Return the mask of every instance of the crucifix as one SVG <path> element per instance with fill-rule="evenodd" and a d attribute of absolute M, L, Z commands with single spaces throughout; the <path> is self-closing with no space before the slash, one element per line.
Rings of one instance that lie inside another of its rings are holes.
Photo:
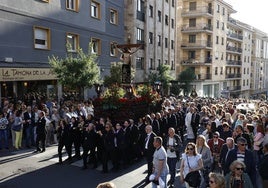
<path fill-rule="evenodd" d="M 121 53 L 121 57 L 120 59 L 124 62 L 122 66 L 122 83 L 125 84 L 130 84 L 131 82 L 131 55 L 137 52 L 140 48 L 144 46 L 144 44 L 131 44 L 130 41 L 130 37 L 128 37 L 128 41 L 127 44 L 118 44 L 114 42 L 113 44 L 116 49 Z"/>

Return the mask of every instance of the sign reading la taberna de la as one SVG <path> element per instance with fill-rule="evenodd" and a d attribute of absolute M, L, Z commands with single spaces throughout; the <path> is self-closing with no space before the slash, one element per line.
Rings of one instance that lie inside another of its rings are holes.
<path fill-rule="evenodd" d="M 52 69 L 46 68 L 0 68 L 0 81 L 18 81 L 37 80 L 53 80 L 57 79 L 55 74 L 53 73 Z"/>

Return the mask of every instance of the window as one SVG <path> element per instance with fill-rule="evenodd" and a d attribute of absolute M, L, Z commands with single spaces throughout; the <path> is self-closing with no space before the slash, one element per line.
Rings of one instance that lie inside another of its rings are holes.
<path fill-rule="evenodd" d="M 225 8 L 223 6 L 222 11 L 222 15 L 225 15 Z"/>
<path fill-rule="evenodd" d="M 161 37 L 162 36 L 158 35 L 158 46 L 161 46 Z"/>
<path fill-rule="evenodd" d="M 189 43 L 195 43 L 196 41 L 196 35 L 189 35 Z"/>
<path fill-rule="evenodd" d="M 171 28 L 174 28 L 174 19 L 171 19 Z"/>
<path fill-rule="evenodd" d="M 67 40 L 68 47 L 71 48 L 66 50 L 69 52 L 77 52 L 79 45 L 79 36 L 77 34 L 67 33 L 66 42 Z"/>
<path fill-rule="evenodd" d="M 196 10 L 196 2 L 190 2 L 189 5 L 189 10 L 191 11 Z"/>
<path fill-rule="evenodd" d="M 115 42 L 111 42 L 110 45 L 110 56 L 115 57 L 117 55 L 117 51 L 113 43 Z"/>
<path fill-rule="evenodd" d="M 142 42 L 143 44 L 144 40 L 144 30 L 139 28 L 137 28 L 137 43 L 141 43 Z"/>
<path fill-rule="evenodd" d="M 220 5 L 218 3 L 217 7 L 217 11 L 219 14 L 220 10 Z"/>
<path fill-rule="evenodd" d="M 222 37 L 222 41 L 221 44 L 224 45 L 224 37 Z"/>
<path fill-rule="evenodd" d="M 219 28 L 219 20 L 217 20 L 216 25 L 217 28 Z"/>
<path fill-rule="evenodd" d="M 194 18 L 190 19 L 189 20 L 189 27 L 196 27 L 196 19 Z"/>
<path fill-rule="evenodd" d="M 137 11 L 142 12 L 144 12 L 144 0 L 137 0 Z"/>
<path fill-rule="evenodd" d="M 220 67 L 220 75 L 223 75 L 223 67 Z"/>
<path fill-rule="evenodd" d="M 175 7 L 175 0 L 172 0 L 172 7 Z"/>
<path fill-rule="evenodd" d="M 79 8 L 78 4 L 78 1 L 80 0 L 66 0 L 66 9 L 74 11 L 78 11 L 78 6 Z"/>
<path fill-rule="evenodd" d="M 113 24 L 118 24 L 118 12 L 116 10 L 112 9 L 110 9 L 110 23 Z"/>
<path fill-rule="evenodd" d="M 158 11 L 158 21 L 161 22 L 161 11 Z"/>
<path fill-rule="evenodd" d="M 101 43 L 100 39 L 95 38 L 91 38 L 92 48 L 92 53 L 99 55 L 101 54 Z"/>
<path fill-rule="evenodd" d="M 165 48 L 168 48 L 168 40 L 169 39 L 165 38 Z"/>
<path fill-rule="evenodd" d="M 195 59 L 195 51 L 189 51 L 188 54 L 188 59 Z"/>
<path fill-rule="evenodd" d="M 150 5 L 149 8 L 149 16 L 152 17 L 153 17 L 153 6 Z"/>
<path fill-rule="evenodd" d="M 215 67 L 215 75 L 218 75 L 218 67 Z"/>
<path fill-rule="evenodd" d="M 175 70 L 175 65 L 174 61 L 171 61 L 171 70 Z"/>
<path fill-rule="evenodd" d="M 91 4 L 91 17 L 93 17 L 99 19 L 100 19 L 100 4 L 98 2 L 94 1 L 92 1 Z"/>
<path fill-rule="evenodd" d="M 50 49 L 50 30 L 47 28 L 38 27 L 34 27 L 34 48 L 39 49 L 48 49 L 46 50 Z"/>
<path fill-rule="evenodd" d="M 153 61 L 152 57 L 151 59 L 150 57 L 149 64 L 149 69 L 154 70 Z"/>
<path fill-rule="evenodd" d="M 219 36 L 216 36 L 216 44 L 219 44 Z"/>
<path fill-rule="evenodd" d="M 168 25 L 168 15 L 165 15 L 165 25 Z"/>
<path fill-rule="evenodd" d="M 158 65 L 157 69 L 159 69 L 161 64 L 161 60 L 159 58 L 158 61 Z"/>
<path fill-rule="evenodd" d="M 48 4 L 49 0 L 41 0 L 39 1 L 46 2 L 47 2 Z"/>
<path fill-rule="evenodd" d="M 139 57 L 137 58 L 136 59 L 136 68 L 139 69 L 143 69 L 144 59 L 145 58 Z"/>
<path fill-rule="evenodd" d="M 153 44 L 153 33 L 151 32 L 149 32 L 149 44 Z"/>
<path fill-rule="evenodd" d="M 174 40 L 171 40 L 171 49 L 174 49 Z"/>
<path fill-rule="evenodd" d="M 225 25 L 223 21 L 222 24 L 222 30 L 225 30 Z"/>

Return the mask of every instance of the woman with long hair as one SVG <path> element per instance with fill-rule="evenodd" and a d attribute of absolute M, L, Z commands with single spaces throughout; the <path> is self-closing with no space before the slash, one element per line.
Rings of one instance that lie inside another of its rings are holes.
<path fill-rule="evenodd" d="M 209 174 L 209 187 L 212 188 L 225 188 L 225 180 L 222 174 L 217 173 L 213 173 L 213 172 Z"/>
<path fill-rule="evenodd" d="M 203 178 L 201 182 L 201 187 L 207 187 L 208 185 L 208 179 L 209 181 L 208 174 L 209 174 L 211 170 L 212 158 L 212 154 L 210 149 L 207 143 L 205 136 L 201 135 L 200 134 L 197 138 L 196 144 L 197 150 L 198 153 L 201 154 L 203 162 L 204 169 L 202 171 Z"/>
<path fill-rule="evenodd" d="M 191 142 L 189 142 L 186 146 L 185 151 L 182 155 L 181 161 L 180 172 L 181 174 L 180 179 L 181 183 L 184 183 L 185 181 L 186 188 L 190 188 L 190 187 L 189 183 L 184 180 L 189 172 L 199 171 L 203 169 L 203 163 L 201 154 L 198 153 L 197 150 L 195 143 Z"/>

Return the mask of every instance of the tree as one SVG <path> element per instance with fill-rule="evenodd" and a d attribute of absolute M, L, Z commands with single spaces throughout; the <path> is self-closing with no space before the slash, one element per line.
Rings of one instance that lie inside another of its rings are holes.
<path fill-rule="evenodd" d="M 194 70 L 190 68 L 188 68 L 186 69 L 179 74 L 178 80 L 180 83 L 180 85 L 184 92 L 184 95 L 188 95 L 190 88 L 190 84 L 194 79 L 195 81 L 196 76 Z"/>
<path fill-rule="evenodd" d="M 169 85 L 170 85 L 170 81 L 173 80 L 172 76 L 170 74 L 170 66 L 168 65 L 160 64 L 158 68 L 158 71 L 156 72 L 151 72 L 148 77 L 148 79 L 151 84 L 154 84 L 156 82 L 161 82 L 164 92 L 165 93 L 169 92 L 168 91 Z"/>
<path fill-rule="evenodd" d="M 49 58 L 49 63 L 57 76 L 59 82 L 63 85 L 70 89 L 79 90 L 80 94 L 80 97 L 83 97 L 83 92 L 85 87 L 91 88 L 95 83 L 99 83 L 101 82 L 100 77 L 100 71 L 97 62 L 97 58 L 96 54 L 92 54 L 91 51 L 91 45 L 89 45 L 89 49 L 88 54 L 85 54 L 81 48 L 78 48 L 77 53 L 70 52 L 70 50 L 68 50 L 67 55 L 67 57 L 63 59 L 54 56 L 50 57 Z M 71 49 L 69 44 L 67 44 L 67 49 Z"/>

